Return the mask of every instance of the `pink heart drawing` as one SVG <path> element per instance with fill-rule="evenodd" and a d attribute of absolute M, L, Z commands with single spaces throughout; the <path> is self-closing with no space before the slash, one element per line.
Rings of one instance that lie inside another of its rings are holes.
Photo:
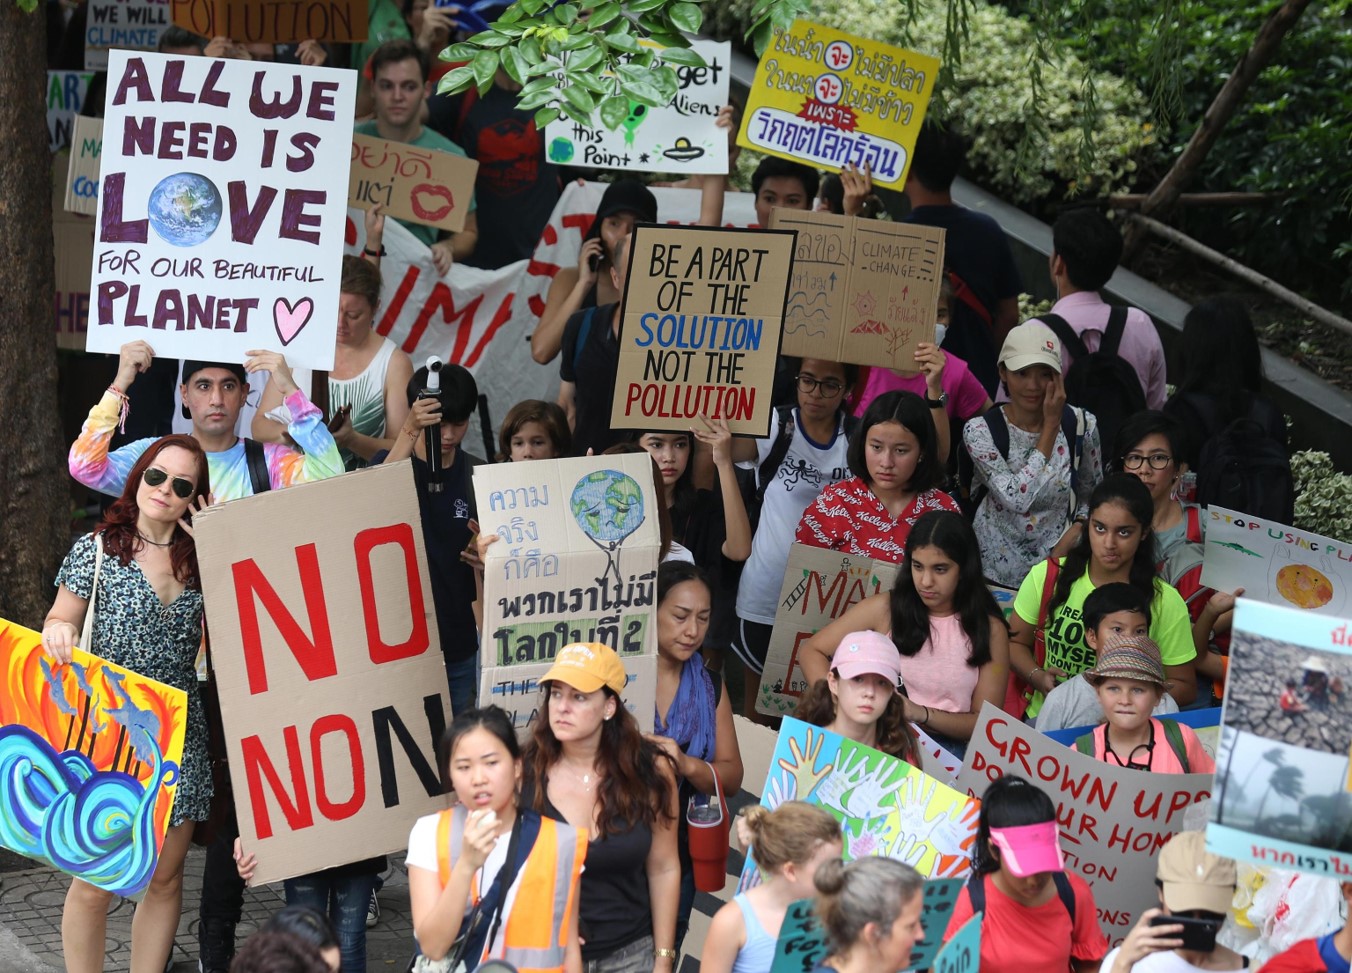
<path fill-rule="evenodd" d="M 289 345 L 308 322 L 314 312 L 313 300 L 307 297 L 299 300 L 293 305 L 284 298 L 279 298 L 275 301 L 273 310 L 275 327 L 283 346 Z"/>

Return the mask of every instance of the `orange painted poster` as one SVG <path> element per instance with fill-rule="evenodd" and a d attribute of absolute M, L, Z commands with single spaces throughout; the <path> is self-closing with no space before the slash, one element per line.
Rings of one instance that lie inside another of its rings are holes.
<path fill-rule="evenodd" d="M 183 748 L 188 698 L 183 691 L 143 677 L 77 649 L 72 663 L 56 666 L 41 648 L 40 634 L 0 618 L 0 845 L 119 895 L 137 897 L 151 881 L 168 826 Z"/>

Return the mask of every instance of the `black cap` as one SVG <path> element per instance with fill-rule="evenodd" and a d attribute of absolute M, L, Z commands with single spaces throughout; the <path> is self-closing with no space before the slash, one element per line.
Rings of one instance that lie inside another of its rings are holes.
<path fill-rule="evenodd" d="M 442 421 L 457 423 L 467 421 L 476 409 L 478 402 L 477 384 L 472 374 L 462 366 L 448 362 L 440 368 L 440 388 L 437 397 L 441 405 Z M 419 392 L 428 386 L 429 372 L 425 366 L 416 370 L 407 387 L 407 396 L 410 407 L 419 396 Z"/>
<path fill-rule="evenodd" d="M 196 360 L 183 360 L 182 379 L 183 384 L 187 384 L 195 373 L 206 368 L 219 368 L 230 372 L 236 375 L 244 385 L 248 385 L 248 376 L 243 364 Z"/>
<path fill-rule="evenodd" d="M 596 213 L 596 222 L 598 226 L 606 217 L 622 212 L 634 213 L 640 222 L 653 223 L 657 222 L 657 200 L 651 190 L 645 185 L 633 179 L 621 179 L 609 185 L 605 191 Z"/>

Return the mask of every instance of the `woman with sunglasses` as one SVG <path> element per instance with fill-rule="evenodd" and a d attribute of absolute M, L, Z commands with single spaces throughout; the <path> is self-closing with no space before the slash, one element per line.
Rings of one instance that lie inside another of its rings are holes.
<path fill-rule="evenodd" d="M 132 973 L 162 973 L 180 920 L 183 865 L 194 822 L 208 818 L 213 784 L 207 750 L 207 727 L 197 688 L 195 661 L 202 635 L 203 601 L 190 517 L 211 501 L 207 462 L 201 446 L 190 436 L 170 435 L 155 442 L 136 460 L 120 497 L 109 508 L 95 531 L 76 540 L 57 577 L 58 592 L 40 635 L 45 652 L 58 665 L 71 662 L 89 602 L 98 587 L 89 643 L 78 647 L 136 673 L 187 692 L 187 725 L 169 827 L 150 883 L 132 921 L 131 962 Z M 62 935 L 65 966 L 72 973 L 97 973 L 103 969 L 106 947 L 106 916 L 114 894 L 73 878 L 63 910 Z M 148 755 L 136 755 L 146 765 Z"/>

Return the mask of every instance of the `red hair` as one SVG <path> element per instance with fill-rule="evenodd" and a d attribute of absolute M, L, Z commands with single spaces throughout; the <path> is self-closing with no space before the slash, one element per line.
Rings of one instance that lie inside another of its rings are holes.
<path fill-rule="evenodd" d="M 144 473 L 164 450 L 171 447 L 183 448 L 194 456 L 196 491 L 190 502 L 205 503 L 210 491 L 208 466 L 205 453 L 199 443 L 191 436 L 175 434 L 160 438 L 147 449 L 136 462 L 129 473 L 121 496 L 110 505 L 95 533 L 102 535 L 104 548 L 109 555 L 115 556 L 124 567 L 129 565 L 135 553 L 145 546 L 137 526 L 139 514 L 137 495 Z M 175 578 L 190 588 L 201 588 L 194 539 L 180 526 L 176 524 L 169 548 L 172 568 Z"/>

